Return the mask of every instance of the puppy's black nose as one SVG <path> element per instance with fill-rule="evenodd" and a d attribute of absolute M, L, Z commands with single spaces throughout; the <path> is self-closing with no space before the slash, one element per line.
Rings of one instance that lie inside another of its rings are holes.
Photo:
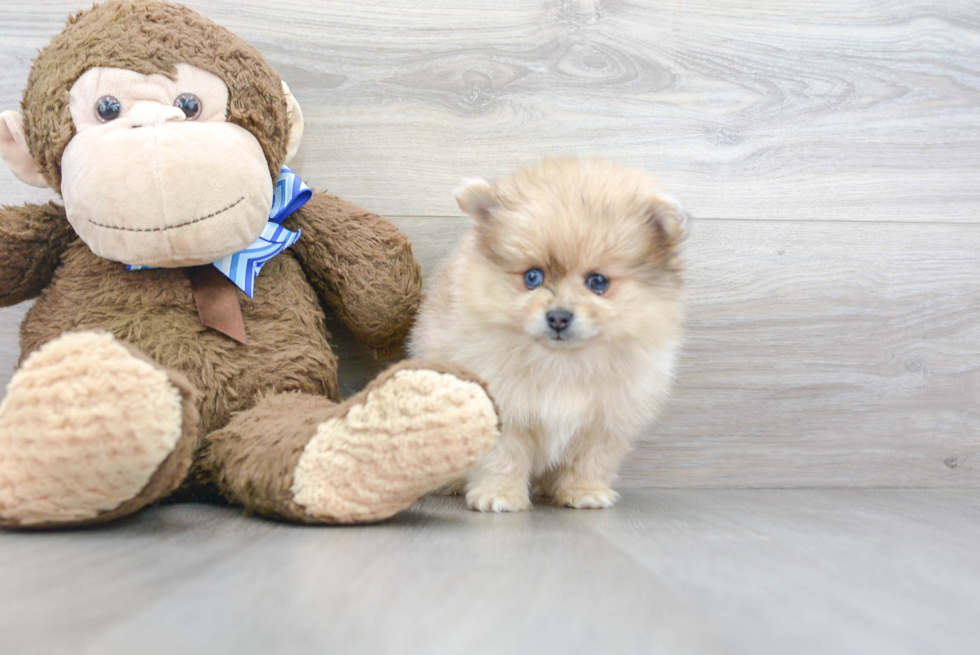
<path fill-rule="evenodd" d="M 560 332 L 566 328 L 572 322 L 574 315 L 570 312 L 563 309 L 547 311 L 546 318 L 549 327 L 558 332 Z"/>

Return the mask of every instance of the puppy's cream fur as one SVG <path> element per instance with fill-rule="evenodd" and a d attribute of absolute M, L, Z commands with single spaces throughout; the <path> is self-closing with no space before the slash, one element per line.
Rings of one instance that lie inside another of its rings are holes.
<path fill-rule="evenodd" d="M 577 508 L 609 507 L 617 497 L 609 486 L 634 436 L 658 414 L 671 386 L 682 323 L 682 266 L 677 251 L 686 229 L 686 213 L 658 190 L 657 183 L 643 173 L 600 160 L 552 159 L 498 181 L 468 180 L 456 193 L 461 208 L 476 220 L 457 253 L 440 273 L 423 306 L 408 345 L 413 356 L 449 359 L 472 369 L 486 381 L 499 406 L 503 430 L 498 445 L 467 474 L 466 496 L 469 507 L 483 511 L 517 511 L 530 508 L 530 485 L 559 504 Z M 557 333 L 547 325 L 546 312 L 562 308 L 575 316 L 567 328 Z M 530 291 L 525 284 L 524 273 L 535 267 L 544 273 L 544 284 Z M 585 281 L 598 272 L 611 282 L 602 295 L 590 290 Z"/>

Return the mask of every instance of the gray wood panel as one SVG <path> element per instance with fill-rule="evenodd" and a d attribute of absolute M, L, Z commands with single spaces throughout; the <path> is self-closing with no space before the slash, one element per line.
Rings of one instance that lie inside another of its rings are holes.
<path fill-rule="evenodd" d="M 254 43 L 280 71 L 304 106 L 307 134 L 295 167 L 309 182 L 392 217 L 411 237 L 428 273 L 466 227 L 451 197 L 460 176 L 499 173 L 549 152 L 602 154 L 658 172 L 700 219 L 688 251 L 690 270 L 689 332 L 677 390 L 661 425 L 646 435 L 623 471 L 622 486 L 980 486 L 980 225 L 980 3 L 906 0 L 878 3 L 614 2 L 599 0 L 487 2 L 279 2 L 192 0 L 189 4 Z M 34 51 L 61 28 L 68 13 L 90 4 L 73 0 L 39 0 L 0 5 L 0 109 L 17 106 Z M 383 367 L 335 321 L 330 324 L 342 361 L 343 391 L 351 394 Z M 0 383 L 5 384 L 14 363 L 21 307 L 0 310 Z M 21 185 L 0 165 L 0 205 L 45 200 L 53 195 Z"/>
<path fill-rule="evenodd" d="M 840 223 L 778 224 L 736 221 L 703 223 L 691 246 L 689 337 L 680 369 L 678 389 L 664 417 L 663 432 L 643 443 L 623 475 L 654 479 L 660 484 L 754 485 L 762 478 L 776 486 L 839 485 L 935 486 L 950 485 L 980 486 L 980 285 L 980 230 L 973 226 L 931 226 L 927 232 L 917 225 Z"/>
<path fill-rule="evenodd" d="M 662 176 L 697 215 L 716 218 L 977 221 L 980 196 L 980 7 L 975 1 L 938 1 L 751 3 L 729 0 L 681 2 L 583 0 L 486 2 L 367 2 L 284 0 L 271 11 L 267 3 L 220 0 L 193 0 L 187 3 L 251 41 L 277 67 L 302 103 L 310 128 L 296 165 L 312 183 L 388 215 L 456 215 L 450 192 L 462 176 L 497 174 L 547 153 L 599 154 L 643 166 Z M 0 11 L 0 107 L 16 106 L 34 48 L 44 45 L 70 11 L 90 4 L 74 0 L 7 2 Z M 5 171 L 0 177 L 0 199 L 19 200 L 23 194 Z"/>
<path fill-rule="evenodd" d="M 0 533 L 0 630 L 4 655 L 69 652 L 78 655 L 116 653 L 364 653 L 583 653 L 870 654 L 973 655 L 980 637 L 976 616 L 980 613 L 980 502 L 973 491 L 939 490 L 633 490 L 612 510 L 581 511 L 541 508 L 523 515 L 484 515 L 466 511 L 460 498 L 429 498 L 387 523 L 368 527 L 324 528 L 291 526 L 245 517 L 235 510 L 191 505 L 150 509 L 127 521 L 93 530 L 52 533 Z"/>

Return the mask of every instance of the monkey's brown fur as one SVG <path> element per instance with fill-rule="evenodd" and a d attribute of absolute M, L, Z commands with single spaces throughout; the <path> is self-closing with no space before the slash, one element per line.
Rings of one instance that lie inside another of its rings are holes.
<path fill-rule="evenodd" d="M 69 89 L 82 73 L 93 67 L 123 68 L 143 74 L 161 74 L 174 78 L 176 63 L 188 63 L 218 76 L 227 84 L 230 94 L 227 120 L 250 131 L 260 143 L 268 160 L 271 176 L 275 179 L 285 158 L 288 132 L 287 107 L 281 89 L 279 76 L 254 47 L 190 9 L 177 4 L 141 1 L 132 3 L 107 3 L 71 16 L 67 27 L 40 52 L 32 68 L 22 103 L 28 147 L 48 182 L 60 193 L 60 164 L 64 150 L 75 132 L 69 112 Z"/>
<path fill-rule="evenodd" d="M 21 327 L 22 363 L 43 345 L 77 331 L 106 331 L 166 372 L 184 400 L 184 425 L 179 444 L 137 497 L 85 521 L 34 521 L 33 525 L 58 525 L 96 522 L 127 514 L 169 493 L 187 474 L 194 450 L 198 478 L 216 482 L 227 497 L 256 511 L 303 521 L 350 521 L 358 518 L 309 513 L 291 500 L 292 470 L 319 422 L 327 416 L 344 418 L 348 409 L 338 408 L 337 361 L 328 344 L 323 304 L 335 310 L 354 335 L 381 354 L 397 350 L 409 329 L 421 298 L 421 273 L 407 240 L 390 222 L 333 196 L 318 194 L 286 220 L 283 226 L 303 232 L 300 241 L 266 264 L 256 282 L 254 299 L 238 294 L 249 344 L 244 345 L 201 325 L 190 283 L 183 269 L 126 270 L 123 264 L 98 257 L 73 231 L 61 206 L 52 204 L 0 209 L 0 307 L 37 297 Z M 62 154 L 75 132 L 68 107 L 69 91 L 77 77 L 93 66 L 125 68 L 144 74 L 173 74 L 176 63 L 189 63 L 219 76 L 230 89 L 227 120 L 248 130 L 259 141 L 274 179 L 285 158 L 290 121 L 279 77 L 258 52 L 235 35 L 180 5 L 140 0 L 134 3 L 108 3 L 72 17 L 66 29 L 41 51 L 32 70 L 22 104 L 28 148 L 50 185 L 60 191 Z M 441 458 L 465 468 L 490 447 L 495 417 L 487 429 L 460 448 L 449 445 Z M 463 384 L 473 378 L 453 367 L 430 363 L 426 368 L 454 376 Z M 19 520 L 4 518 L 0 510 L 0 525 L 19 526 Z M 368 507 L 363 520 L 383 518 Z M 364 481 L 384 488 L 386 480 Z M 392 381 L 393 372 L 376 382 Z"/>

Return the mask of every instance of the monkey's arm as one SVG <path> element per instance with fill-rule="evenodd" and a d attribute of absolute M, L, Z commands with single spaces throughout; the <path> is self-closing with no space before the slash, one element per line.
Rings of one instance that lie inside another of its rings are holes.
<path fill-rule="evenodd" d="M 304 230 L 302 238 L 293 246 L 307 275 L 323 300 L 329 304 L 357 338 L 374 349 L 380 358 L 395 353 L 407 334 L 416 314 L 422 293 L 421 269 L 413 255 L 407 238 L 393 225 L 377 215 L 328 194 L 315 193 L 308 203 L 287 219 L 287 228 Z"/>
<path fill-rule="evenodd" d="M 66 218 L 64 208 L 53 203 L 41 205 L 30 204 L 19 207 L 0 206 L 0 306 L 9 306 L 36 297 L 50 281 L 65 248 L 76 235 Z"/>

